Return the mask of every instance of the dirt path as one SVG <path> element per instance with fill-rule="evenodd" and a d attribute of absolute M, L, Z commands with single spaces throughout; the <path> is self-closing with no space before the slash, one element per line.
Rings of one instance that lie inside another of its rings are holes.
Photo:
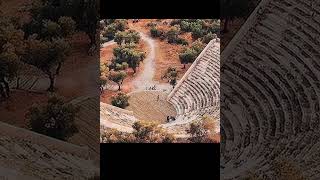
<path fill-rule="evenodd" d="M 153 39 L 152 39 L 146 35 L 144 33 L 140 32 L 141 40 L 145 41 L 149 47 L 150 48 L 150 52 L 143 62 L 143 71 L 139 73 L 136 77 L 133 82 L 133 85 L 135 89 L 144 89 L 149 86 L 153 86 L 155 83 L 154 84 L 153 79 L 155 72 L 155 47 L 156 45 Z"/>
<path fill-rule="evenodd" d="M 155 87 L 157 91 L 158 90 L 161 90 L 169 92 L 172 88 L 168 83 L 161 83 L 157 81 L 154 80 L 157 69 L 156 68 L 156 58 L 158 51 L 159 46 L 157 41 L 150 37 L 144 32 L 140 30 L 136 30 L 140 33 L 141 39 L 146 46 L 147 46 L 148 52 L 146 57 L 141 64 L 141 65 L 138 70 L 136 75 L 131 78 L 133 79 L 128 80 L 128 77 L 122 88 L 129 92 L 135 92 L 145 90 L 149 90 L 149 88 Z M 109 81 L 108 86 L 104 87 L 105 90 L 117 91 L 118 87 L 115 83 L 110 82 Z M 110 41 L 103 44 L 101 48 L 106 48 L 112 46 L 117 43 L 114 42 L 114 41 Z"/>
<path fill-rule="evenodd" d="M 169 90 L 171 85 L 167 84 L 161 84 L 158 82 L 153 80 L 155 75 L 156 69 L 156 65 L 155 61 L 156 57 L 156 48 L 158 48 L 158 46 L 155 40 L 150 37 L 142 32 L 139 32 L 142 40 L 146 42 L 150 49 L 148 56 L 144 59 L 143 64 L 143 69 L 134 79 L 132 83 L 133 85 L 134 91 L 148 90 L 151 87 L 156 86 L 157 91 L 158 90 Z"/>
<path fill-rule="evenodd" d="M 115 43 L 112 39 L 112 41 L 109 41 L 103 44 L 102 45 L 103 49 L 104 48 L 111 45 L 116 44 L 116 41 Z"/>

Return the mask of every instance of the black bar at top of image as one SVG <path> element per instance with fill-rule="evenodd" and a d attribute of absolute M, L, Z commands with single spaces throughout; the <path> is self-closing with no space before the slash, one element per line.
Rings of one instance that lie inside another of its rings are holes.
<path fill-rule="evenodd" d="M 109 18 L 110 19 L 125 18 L 123 19 L 140 18 L 155 18 L 159 19 L 172 18 L 189 18 L 206 19 L 204 18 L 212 19 L 216 19 L 220 18 L 220 0 L 193 0 L 189 1 L 185 0 L 151 0 L 147 1 L 137 0 L 128 1 L 116 0 L 100 0 L 100 17 L 103 19 Z"/>

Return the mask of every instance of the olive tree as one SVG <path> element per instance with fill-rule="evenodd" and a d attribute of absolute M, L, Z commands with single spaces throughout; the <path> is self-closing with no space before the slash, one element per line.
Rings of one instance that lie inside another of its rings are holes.
<path fill-rule="evenodd" d="M 65 60 L 70 50 L 70 47 L 68 43 L 63 39 L 53 39 L 52 41 L 44 40 L 39 40 L 34 37 L 30 37 L 27 42 L 25 54 L 24 54 L 22 59 L 24 62 L 34 66 L 40 70 L 45 74 L 46 74 L 50 81 L 50 84 L 47 90 L 53 92 L 54 90 L 55 79 L 57 74 L 58 74 L 61 67 L 61 63 Z"/>
<path fill-rule="evenodd" d="M 124 80 L 127 75 L 125 71 L 111 71 L 108 76 L 108 79 L 116 83 L 117 83 L 118 87 L 118 91 L 122 90 L 121 89 L 121 86 Z"/>
<path fill-rule="evenodd" d="M 26 120 L 27 118 L 29 128 L 33 131 L 55 138 L 62 140 L 66 140 L 74 134 L 78 132 L 78 128 L 76 127 L 75 120 L 76 114 L 79 109 L 71 104 L 63 102 L 63 99 L 55 96 L 48 99 L 47 104 L 44 105 L 34 106 L 29 109 L 26 115 Z"/>

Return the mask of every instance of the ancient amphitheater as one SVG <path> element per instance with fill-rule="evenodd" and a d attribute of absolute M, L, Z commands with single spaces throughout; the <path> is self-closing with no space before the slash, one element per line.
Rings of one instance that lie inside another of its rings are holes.
<path fill-rule="evenodd" d="M 96 105 L 99 101 L 99 97 L 79 97 L 69 102 L 76 106 L 80 106 L 80 110 L 77 115 L 75 121 L 78 128 L 79 132 L 65 142 L 24 129 L 16 127 L 0 122 L 0 178 L 9 179 L 27 179 L 81 179 L 85 180 L 95 175 L 99 175 L 100 157 L 100 144 L 97 140 L 99 137 L 99 132 L 97 132 L 99 119 L 98 118 L 99 110 Z"/>
<path fill-rule="evenodd" d="M 168 123 L 161 124 L 161 126 L 178 137 L 185 137 L 187 136 L 185 131 L 191 122 L 198 121 L 205 115 L 215 117 L 213 118 L 219 120 L 220 112 L 220 81 L 219 83 L 220 75 L 220 44 L 219 39 L 214 39 L 208 44 L 195 61 L 176 86 L 170 93 L 166 95 L 165 100 L 171 104 L 176 112 L 176 120 Z M 134 122 L 139 120 L 137 119 L 132 111 L 125 110 L 100 102 L 100 123 L 101 129 L 111 128 L 126 132 L 130 132 L 133 130 L 131 126 Z M 217 127 L 215 131 L 219 132 L 221 128 Z"/>
<path fill-rule="evenodd" d="M 262 0 L 258 6 L 238 33 L 221 54 L 221 103 L 221 134 L 222 138 L 221 145 L 221 155 L 220 174 L 223 179 L 240 179 L 250 172 L 266 179 L 274 179 L 275 172 L 271 164 L 276 160 L 286 159 L 294 163 L 307 179 L 320 179 L 320 153 L 319 129 L 320 75 L 320 2 L 309 0 Z"/>
<path fill-rule="evenodd" d="M 93 162 L 90 158 L 88 148 L 82 147 L 68 143 L 52 138 L 23 129 L 19 128 L 0 122 L 0 175 L 1 179 L 19 180 L 49 179 L 81 179 L 85 180 L 99 173 L 99 168 L 95 167 Z"/>
<path fill-rule="evenodd" d="M 80 146 L 87 147 L 90 159 L 93 160 L 95 165 L 99 167 L 100 165 L 100 144 L 97 140 L 100 134 L 97 130 L 99 129 L 99 109 L 96 104 L 99 104 L 100 98 L 97 96 L 83 96 L 74 99 L 69 102 L 74 105 L 80 107 L 79 111 L 76 115 L 75 122 L 78 128 L 79 132 L 68 139 L 68 142 L 75 144 Z"/>

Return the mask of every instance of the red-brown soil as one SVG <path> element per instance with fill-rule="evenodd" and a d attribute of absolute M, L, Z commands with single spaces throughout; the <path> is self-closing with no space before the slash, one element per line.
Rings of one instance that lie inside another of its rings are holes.
<path fill-rule="evenodd" d="M 15 90 L 17 91 L 12 91 L 11 94 L 10 98 L 5 101 L 1 102 L 0 105 L 1 122 L 4 122 L 15 126 L 27 128 L 27 123 L 25 120 L 25 115 L 29 108 L 34 104 L 38 104 L 45 103 L 48 97 L 47 93 L 43 94 L 34 93 L 22 91 Z"/>
<path fill-rule="evenodd" d="M 141 70 L 143 70 L 143 62 L 142 64 L 141 62 L 140 67 L 137 68 L 137 71 L 135 75 L 134 76 L 133 71 L 130 67 L 126 70 L 127 74 L 127 76 L 123 82 L 123 84 L 121 87 L 121 91 L 127 93 L 131 92 L 132 90 L 132 85 L 131 83 L 134 77 L 138 75 Z M 116 46 L 117 48 L 117 44 L 113 44 L 113 45 L 108 46 L 100 49 L 100 62 L 106 63 L 110 62 L 113 56 L 113 50 Z M 118 93 L 116 92 L 115 92 L 107 90 L 100 96 L 100 100 L 101 102 L 110 103 L 110 98 L 114 95 Z M 138 45 L 137 44 L 137 49 L 146 53 L 146 57 L 150 53 L 150 49 L 149 48 L 144 41 L 140 41 Z"/>

